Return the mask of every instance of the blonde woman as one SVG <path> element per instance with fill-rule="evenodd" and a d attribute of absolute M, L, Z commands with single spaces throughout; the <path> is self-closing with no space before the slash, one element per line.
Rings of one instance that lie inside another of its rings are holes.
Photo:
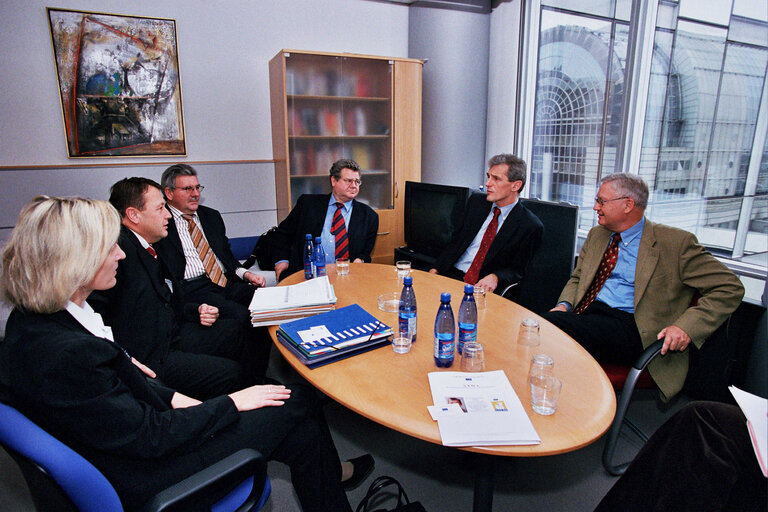
<path fill-rule="evenodd" d="M 291 389 L 278 385 L 255 386 L 203 402 L 187 397 L 157 382 L 152 371 L 133 359 L 112 340 L 111 331 L 85 301 L 92 291 L 114 287 L 117 265 L 125 255 L 116 244 L 120 226 L 119 214 L 107 201 L 39 196 L 23 208 L 9 242 L 3 249 L 0 283 L 5 300 L 14 306 L 6 327 L 6 338 L 0 345 L 0 383 L 14 406 L 96 466 L 111 481 L 127 510 L 137 509 L 157 492 L 244 447 L 256 448 L 267 458 L 282 461 L 290 466 L 292 481 L 304 511 L 351 511 L 341 484 L 341 464 L 312 390 L 296 386 Z"/>

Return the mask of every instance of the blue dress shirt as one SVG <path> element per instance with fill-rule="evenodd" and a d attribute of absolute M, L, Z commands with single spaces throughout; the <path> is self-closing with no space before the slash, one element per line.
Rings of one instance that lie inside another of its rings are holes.
<path fill-rule="evenodd" d="M 643 217 L 639 222 L 621 233 L 621 237 L 616 266 L 597 295 L 596 300 L 603 302 L 609 306 L 630 313 L 634 313 L 635 272 L 640 241 L 644 228 L 645 218 Z"/>
<path fill-rule="evenodd" d="M 465 273 L 468 271 L 481 244 L 485 232 L 493 217 L 493 206 L 472 242 L 454 265 L 454 267 Z M 500 211 L 496 234 L 500 230 L 505 220 L 518 201 L 517 200 L 512 203 L 503 207 L 499 206 Z"/>

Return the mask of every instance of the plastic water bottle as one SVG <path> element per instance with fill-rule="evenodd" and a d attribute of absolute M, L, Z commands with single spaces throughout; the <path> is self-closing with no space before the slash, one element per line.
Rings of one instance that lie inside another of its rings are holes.
<path fill-rule="evenodd" d="M 466 284 L 464 288 L 464 296 L 460 305 L 458 317 L 459 336 L 457 344 L 457 351 L 461 356 L 464 344 L 477 341 L 477 307 L 474 298 L 474 286 L 470 284 Z"/>
<path fill-rule="evenodd" d="M 434 343 L 434 359 L 437 367 L 448 368 L 453 364 L 455 347 L 455 323 L 453 314 L 450 303 L 451 295 L 446 292 L 441 294 L 441 303 L 437 313 L 435 324 Z"/>
<path fill-rule="evenodd" d="M 399 309 L 399 329 L 400 333 L 407 333 L 411 338 L 413 344 L 416 340 L 417 322 L 417 307 L 415 294 L 412 285 L 412 276 L 406 276 L 403 280 L 403 287 L 400 298 Z"/>
<path fill-rule="evenodd" d="M 316 236 L 315 241 L 314 255 L 315 275 L 317 277 L 321 277 L 326 275 L 326 258 L 324 250 L 322 246 L 321 238 Z"/>
<path fill-rule="evenodd" d="M 305 242 L 303 252 L 303 258 L 304 272 L 305 280 L 309 280 L 315 277 L 314 260 L 313 262 L 314 254 L 314 247 L 311 234 L 305 234 Z"/>

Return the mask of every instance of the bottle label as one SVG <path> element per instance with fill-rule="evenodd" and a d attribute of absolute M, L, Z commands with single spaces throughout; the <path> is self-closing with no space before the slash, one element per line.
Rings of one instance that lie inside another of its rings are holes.
<path fill-rule="evenodd" d="M 317 277 L 321 277 L 326 275 L 326 268 L 325 264 L 321 264 L 323 265 L 316 265 L 316 275 Z"/>
<path fill-rule="evenodd" d="M 417 319 L 416 312 L 410 311 L 401 311 L 399 314 L 399 331 L 402 333 L 408 333 L 412 335 L 412 343 L 416 338 Z"/>
<path fill-rule="evenodd" d="M 459 353 L 461 354 L 465 343 L 474 342 L 477 338 L 477 325 L 468 323 L 459 323 L 459 335 L 457 347 Z"/>
<path fill-rule="evenodd" d="M 434 357 L 437 359 L 448 359 L 452 360 L 454 356 L 454 343 L 455 339 L 453 334 L 447 333 L 439 333 L 435 335 L 434 344 Z"/>

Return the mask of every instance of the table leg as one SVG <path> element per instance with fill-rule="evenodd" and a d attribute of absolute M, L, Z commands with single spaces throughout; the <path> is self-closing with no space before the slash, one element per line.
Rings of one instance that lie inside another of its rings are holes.
<path fill-rule="evenodd" d="M 473 456 L 475 467 L 475 477 L 473 503 L 473 512 L 491 512 L 492 508 L 494 480 L 496 457 L 491 455 L 474 453 Z"/>

